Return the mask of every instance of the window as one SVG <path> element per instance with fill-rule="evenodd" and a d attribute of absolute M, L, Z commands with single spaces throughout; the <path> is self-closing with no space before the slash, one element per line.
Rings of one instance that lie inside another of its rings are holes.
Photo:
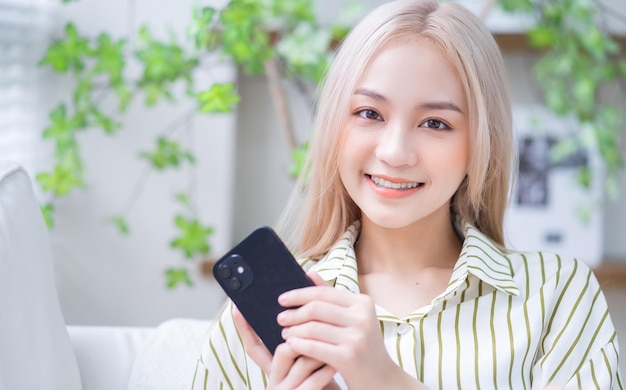
<path fill-rule="evenodd" d="M 44 168 L 49 153 L 41 140 L 41 133 L 46 123 L 47 113 L 50 109 L 43 100 L 45 87 L 49 84 L 49 71 L 39 68 L 37 64 L 44 54 L 52 31 L 52 3 L 48 0 L 0 0 L 0 159 L 14 161 L 24 166 L 33 175 Z"/>

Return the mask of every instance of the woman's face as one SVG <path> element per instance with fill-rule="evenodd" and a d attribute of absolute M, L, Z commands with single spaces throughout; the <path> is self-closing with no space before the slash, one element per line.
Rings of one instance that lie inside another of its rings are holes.
<path fill-rule="evenodd" d="M 449 218 L 449 202 L 466 175 L 469 158 L 469 132 L 468 107 L 460 80 L 454 68 L 440 49 L 426 39 L 414 41 L 400 41 L 388 46 L 375 56 L 363 73 L 351 98 L 350 117 L 344 130 L 339 158 L 339 173 L 346 190 L 362 211 L 363 217 L 382 227 L 401 228 L 431 217 L 439 216 Z"/>

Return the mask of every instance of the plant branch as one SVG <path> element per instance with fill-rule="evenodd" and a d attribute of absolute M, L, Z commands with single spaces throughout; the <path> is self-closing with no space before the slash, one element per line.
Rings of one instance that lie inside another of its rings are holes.
<path fill-rule="evenodd" d="M 297 143 L 295 139 L 294 133 L 287 102 L 284 91 L 280 84 L 281 80 L 277 62 L 275 58 L 270 58 L 264 63 L 265 73 L 268 79 L 270 91 L 280 120 L 282 129 L 290 151 L 297 149 Z"/>
<path fill-rule="evenodd" d="M 131 192 L 129 196 L 121 210 L 121 215 L 127 215 L 143 191 L 147 180 L 151 173 L 151 166 L 147 166 L 143 168 L 138 180 L 135 183 Z"/>
<path fill-rule="evenodd" d="M 147 166 L 143 170 L 139 178 L 136 182 L 121 210 L 121 215 L 127 215 L 142 192 L 150 173 L 151 167 Z M 196 112 L 195 107 L 192 111 L 185 113 L 175 120 L 163 130 L 159 134 L 165 135 L 173 133 L 181 127 L 185 128 L 189 133 L 193 130 L 189 126 L 190 121 Z M 195 187 L 195 183 L 189 183 L 190 188 Z M 191 141 L 193 144 L 193 139 Z"/>
<path fill-rule="evenodd" d="M 157 134 L 164 135 L 168 135 L 173 133 L 180 128 L 186 126 L 189 122 L 197 113 L 197 108 L 195 107 L 183 114 L 173 121 L 166 127 L 161 131 Z"/>

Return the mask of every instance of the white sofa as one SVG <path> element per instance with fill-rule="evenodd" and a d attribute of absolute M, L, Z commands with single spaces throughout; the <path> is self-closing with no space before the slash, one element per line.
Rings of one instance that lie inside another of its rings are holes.
<path fill-rule="evenodd" d="M 198 356 L 212 324 L 208 321 L 180 318 L 168 320 L 154 328 L 128 327 L 66 326 L 58 301 L 48 234 L 33 191 L 31 179 L 23 168 L 12 162 L 0 161 L 0 317 L 2 321 L 0 336 L 0 390 L 76 390 L 189 389 Z"/>

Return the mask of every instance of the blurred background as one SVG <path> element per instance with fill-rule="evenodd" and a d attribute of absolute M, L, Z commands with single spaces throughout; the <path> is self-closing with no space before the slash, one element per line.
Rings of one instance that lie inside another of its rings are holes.
<path fill-rule="evenodd" d="M 212 319 L 225 298 L 210 275 L 211 263 L 256 227 L 274 224 L 289 195 L 310 135 L 314 90 L 333 51 L 356 20 L 383 1 L 292 0 L 255 1 L 77 0 L 0 0 L 0 158 L 20 162 L 29 172 L 49 228 L 62 311 L 68 324 L 153 326 L 173 317 Z M 483 18 L 501 47 L 508 71 L 519 151 L 519 174 L 507 220 L 507 238 L 512 248 L 550 250 L 581 258 L 598 272 L 617 318 L 626 323 L 626 314 L 617 302 L 626 297 L 626 175 L 619 168 L 626 153 L 623 116 L 626 69 L 626 2 L 619 0 L 532 2 L 528 0 L 468 0 L 460 2 Z"/>

